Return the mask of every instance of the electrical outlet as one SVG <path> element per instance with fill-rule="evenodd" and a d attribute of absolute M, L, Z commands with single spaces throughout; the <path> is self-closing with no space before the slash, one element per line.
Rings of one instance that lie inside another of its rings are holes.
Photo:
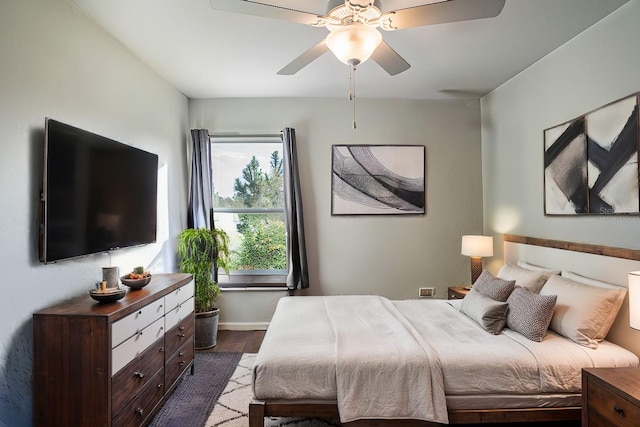
<path fill-rule="evenodd" d="M 423 288 L 419 288 L 419 297 L 423 298 L 424 297 L 434 297 L 435 295 L 435 288 L 433 287 L 425 287 Z"/>

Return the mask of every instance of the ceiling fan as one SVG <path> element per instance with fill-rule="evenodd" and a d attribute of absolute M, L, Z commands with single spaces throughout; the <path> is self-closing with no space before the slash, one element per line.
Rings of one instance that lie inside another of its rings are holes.
<path fill-rule="evenodd" d="M 378 28 L 389 31 L 436 24 L 495 17 L 502 11 L 506 0 L 433 0 L 421 5 L 382 13 L 381 0 L 329 0 L 325 16 L 272 4 L 267 0 L 210 0 L 210 5 L 213 9 L 295 22 L 317 27 L 326 27 L 330 32 L 326 38 L 304 52 L 280 70 L 279 75 L 291 75 L 296 73 L 330 49 L 339 60 L 354 67 L 371 58 L 391 75 L 396 75 L 410 68 L 410 64 L 406 61 L 383 40 Z"/>

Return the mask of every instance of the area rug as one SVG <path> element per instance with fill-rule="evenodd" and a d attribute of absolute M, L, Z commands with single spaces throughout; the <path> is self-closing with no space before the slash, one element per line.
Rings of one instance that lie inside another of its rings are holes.
<path fill-rule="evenodd" d="M 150 424 L 151 427 L 168 427 L 203 426 L 216 402 L 224 390 L 230 378 L 236 369 L 243 353 L 221 352 L 196 352 L 194 363 L 194 375 L 187 374 L 177 387 Z"/>
<path fill-rule="evenodd" d="M 249 404 L 252 399 L 251 377 L 255 354 L 245 353 L 242 357 L 236 369 L 231 376 L 227 385 L 219 398 L 205 424 L 206 427 L 245 427 L 249 426 L 248 417 Z M 315 418 L 299 418 L 265 417 L 265 427 L 316 427 L 341 426 L 338 420 Z"/>

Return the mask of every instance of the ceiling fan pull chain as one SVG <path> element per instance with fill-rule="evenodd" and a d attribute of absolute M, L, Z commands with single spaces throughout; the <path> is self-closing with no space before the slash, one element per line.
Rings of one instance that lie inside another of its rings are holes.
<path fill-rule="evenodd" d="M 353 101 L 353 82 L 352 69 L 350 65 L 349 67 L 349 86 L 348 99 L 349 101 Z"/>
<path fill-rule="evenodd" d="M 356 92 L 355 88 L 356 82 L 356 66 L 353 64 L 350 68 L 350 85 L 349 98 L 353 105 L 353 118 L 352 125 L 353 129 L 356 129 Z"/>

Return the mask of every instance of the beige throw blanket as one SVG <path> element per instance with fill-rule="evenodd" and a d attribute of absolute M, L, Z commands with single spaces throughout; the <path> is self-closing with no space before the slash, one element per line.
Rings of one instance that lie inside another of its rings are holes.
<path fill-rule="evenodd" d="M 336 338 L 336 373 L 337 399 L 341 422 L 348 422 L 360 419 L 415 419 L 443 423 L 448 423 L 444 386 L 439 358 L 431 346 L 424 341 L 413 327 L 388 299 L 377 296 L 325 297 L 326 308 L 333 325 Z"/>

